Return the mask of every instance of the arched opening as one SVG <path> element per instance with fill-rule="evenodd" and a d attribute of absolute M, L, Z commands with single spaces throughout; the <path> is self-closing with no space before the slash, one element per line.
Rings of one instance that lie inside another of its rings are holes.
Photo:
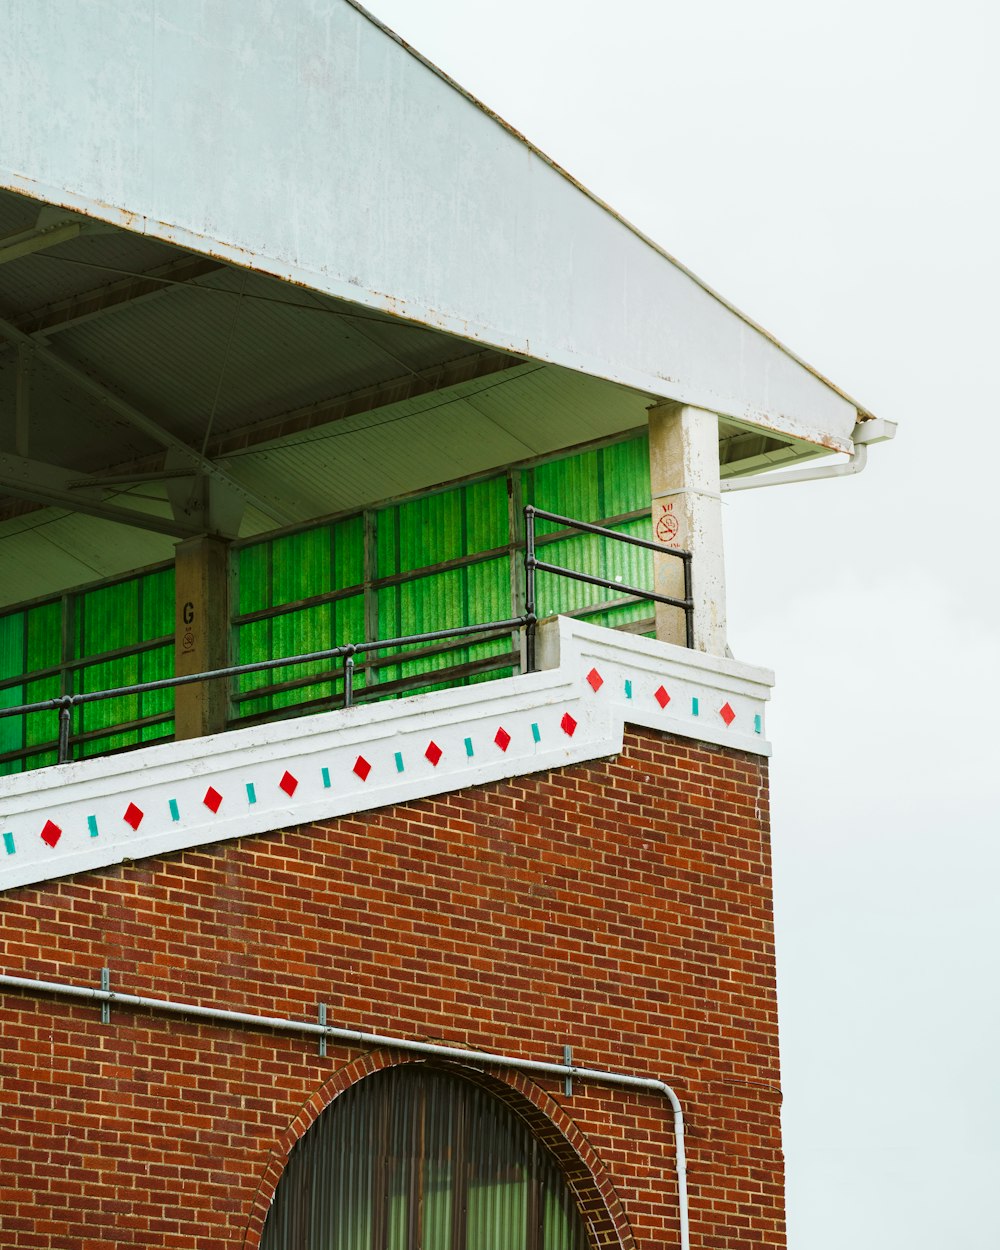
<path fill-rule="evenodd" d="M 317 1119 L 292 1150 L 264 1225 L 260 1250 L 593 1250 L 586 1226 L 558 1164 L 525 1121 L 487 1089 L 453 1071 L 420 1064 L 403 1064 L 374 1074 L 343 1092 Z"/>

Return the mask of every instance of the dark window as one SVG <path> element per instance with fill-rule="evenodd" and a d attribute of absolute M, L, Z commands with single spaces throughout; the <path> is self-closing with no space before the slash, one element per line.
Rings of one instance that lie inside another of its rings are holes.
<path fill-rule="evenodd" d="M 584 1223 L 554 1158 L 536 1138 L 524 1120 L 485 1089 L 450 1072 L 409 1063 L 364 1079 L 336 1099 L 297 1143 L 277 1187 L 263 1233 L 262 1250 L 591 1250 Z"/>

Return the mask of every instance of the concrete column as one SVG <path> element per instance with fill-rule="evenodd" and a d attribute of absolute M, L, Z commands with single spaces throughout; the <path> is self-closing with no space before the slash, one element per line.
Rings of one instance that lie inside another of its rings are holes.
<path fill-rule="evenodd" d="M 223 667 L 228 664 L 229 602 L 229 541 L 216 537 L 203 535 L 177 543 L 175 550 L 176 607 L 175 643 L 176 673 L 182 675 Z M 175 733 L 178 741 L 220 731 L 225 728 L 228 706 L 228 682 L 218 680 L 177 687 L 175 693 Z"/>
<path fill-rule="evenodd" d="M 649 430 L 653 536 L 664 546 L 692 551 L 692 596 L 694 600 L 694 647 L 720 657 L 727 654 L 724 568 L 718 447 L 718 417 L 714 413 L 672 402 L 664 402 L 649 408 Z M 654 590 L 671 597 L 684 598 L 683 563 L 678 559 L 654 556 Z M 662 640 L 685 646 L 684 612 L 664 605 L 656 605 L 656 636 Z"/>

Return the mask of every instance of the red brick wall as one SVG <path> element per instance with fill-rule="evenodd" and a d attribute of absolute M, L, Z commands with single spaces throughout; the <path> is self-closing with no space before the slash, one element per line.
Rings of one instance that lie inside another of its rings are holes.
<path fill-rule="evenodd" d="M 687 1113 L 693 1247 L 732 1250 L 784 1245 L 766 763 L 757 757 L 645 731 L 628 731 L 624 753 L 609 761 L 531 776 L 343 819 L 15 890 L 0 899 L 3 972 L 97 986 L 103 965 L 120 991 L 315 1021 L 318 1002 L 328 1003 L 329 1023 L 556 1061 L 571 1043 L 576 1064 L 658 1077 L 675 1086 Z M 0 1245 L 23 1247 L 256 1247 L 261 1219 L 288 1147 L 339 1089 L 371 1068 L 400 1058 L 336 1046 L 320 1059 L 315 1040 L 116 1008 L 103 1026 L 98 1005 L 17 992 L 1 992 Z M 568 1099 L 560 1083 L 492 1073 L 556 1119 L 609 1203 L 607 1243 L 649 1249 L 678 1244 L 670 1108 L 655 1096 L 578 1083 Z"/>

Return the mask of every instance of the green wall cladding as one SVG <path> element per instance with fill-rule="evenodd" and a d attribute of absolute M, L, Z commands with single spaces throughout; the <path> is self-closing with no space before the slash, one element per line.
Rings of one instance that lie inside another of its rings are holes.
<path fill-rule="evenodd" d="M 236 546 L 233 556 L 232 660 L 243 663 L 514 617 L 523 611 L 523 508 L 524 503 L 640 537 L 649 537 L 648 442 L 643 434 L 567 456 L 513 469 L 297 531 Z M 0 707 L 172 676 L 173 670 L 174 578 L 172 565 L 0 613 Z M 358 699 L 373 699 L 491 679 L 518 671 L 520 638 L 516 631 L 471 643 L 443 643 L 388 647 L 358 659 L 355 684 Z M 244 676 L 233 683 L 233 724 L 343 704 L 342 663 L 317 661 Z M 74 759 L 173 737 L 172 690 L 97 702 L 74 710 Z M 539 522 L 539 558 L 636 586 L 651 587 L 651 553 L 588 534 L 549 538 L 559 527 Z M 603 625 L 649 632 L 652 607 L 570 579 L 538 574 L 538 615 L 569 613 Z M 57 715 L 50 711 L 0 719 L 0 774 L 56 762 Z"/>
<path fill-rule="evenodd" d="M 515 599 L 523 587 L 521 506 L 526 503 L 581 520 L 604 522 L 617 532 L 648 538 L 649 481 L 648 444 L 645 434 L 598 448 L 434 492 L 281 537 L 253 542 L 239 549 L 235 559 L 234 662 L 241 663 L 346 644 L 380 640 L 517 616 L 523 608 Z M 494 678 L 514 672 L 518 638 L 510 634 L 467 645 L 420 645 L 379 650 L 367 668 L 359 658 L 355 681 L 357 698 L 368 699 Z M 235 692 L 236 720 L 264 718 L 289 709 L 342 704 L 342 667 L 338 661 L 312 663 L 244 677 Z M 641 587 L 652 586 L 651 553 L 597 536 L 581 534 L 545 541 L 559 527 L 540 522 L 540 556 L 545 560 Z M 609 627 L 640 627 L 651 620 L 650 604 L 625 601 L 608 590 L 541 573 L 538 578 L 538 614 L 570 613 Z"/>
<path fill-rule="evenodd" d="M 648 438 L 644 436 L 522 470 L 523 501 L 545 510 L 580 520 L 607 523 L 614 532 L 650 539 Z M 579 534 L 539 546 L 539 559 L 640 588 L 652 589 L 652 557 L 649 551 L 599 536 Z M 606 627 L 619 627 L 651 618 L 651 605 L 643 601 L 614 605 L 615 595 L 604 588 L 540 573 L 537 584 L 538 615 L 573 614 Z M 537 532 L 540 537 L 560 529 L 555 523 L 539 522 Z"/>
<path fill-rule="evenodd" d="M 174 575 L 172 565 L 118 581 L 77 591 L 0 615 L 0 706 L 7 707 L 58 697 L 63 694 L 95 691 L 173 675 Z M 173 736 L 173 691 L 162 691 L 99 701 L 73 710 L 73 758 L 105 753 Z M 57 712 L 45 711 L 0 719 L 0 775 L 56 763 Z"/>

